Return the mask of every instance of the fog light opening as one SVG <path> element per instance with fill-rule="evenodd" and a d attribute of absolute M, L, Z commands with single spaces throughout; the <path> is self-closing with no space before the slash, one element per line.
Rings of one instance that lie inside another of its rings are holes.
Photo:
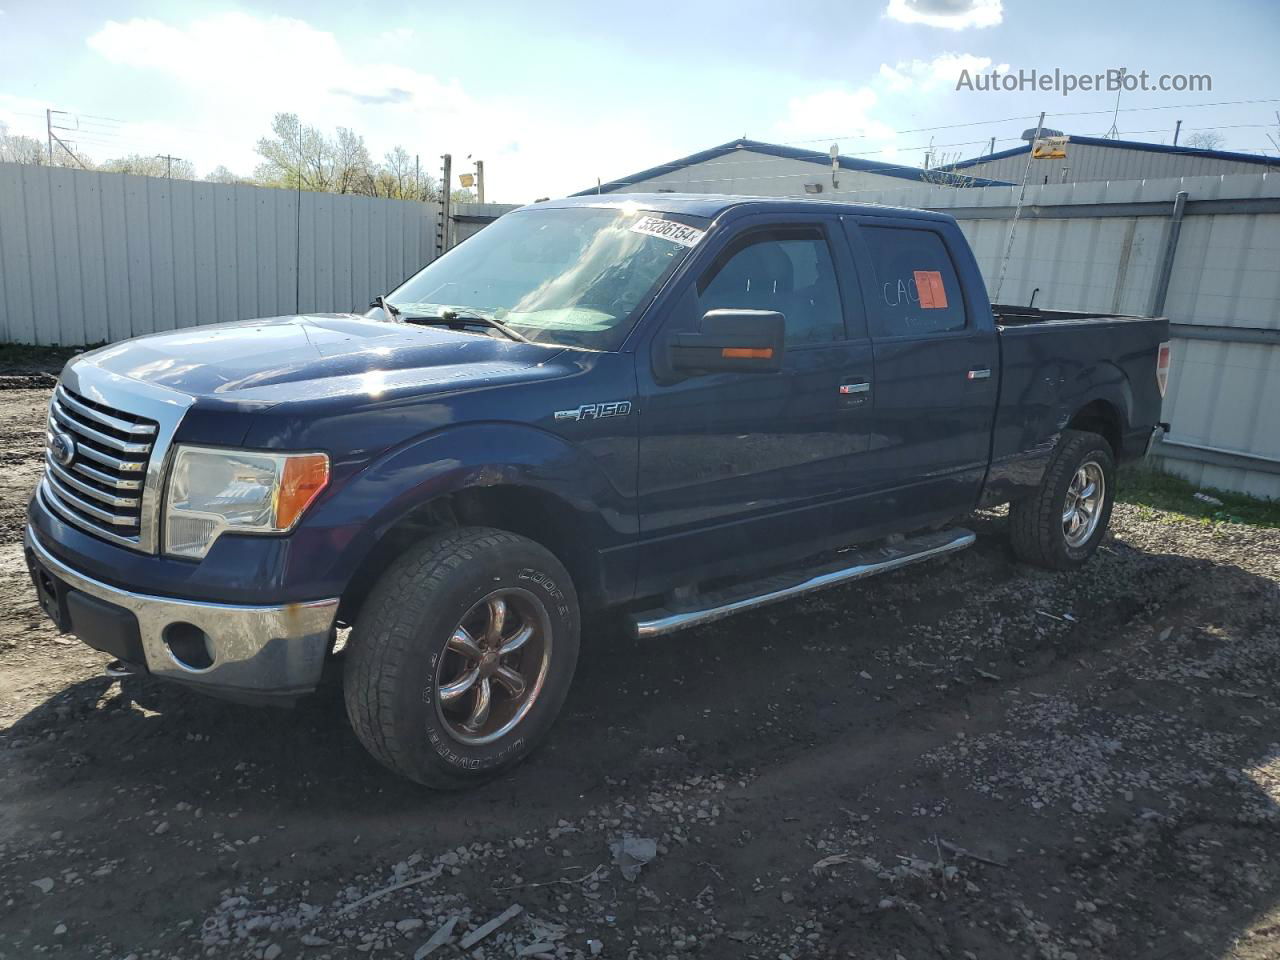
<path fill-rule="evenodd" d="M 186 622 L 177 622 L 169 625 L 163 631 L 162 638 L 172 657 L 179 666 L 195 671 L 205 670 L 212 666 L 214 661 L 213 644 L 208 635 L 198 627 Z"/>

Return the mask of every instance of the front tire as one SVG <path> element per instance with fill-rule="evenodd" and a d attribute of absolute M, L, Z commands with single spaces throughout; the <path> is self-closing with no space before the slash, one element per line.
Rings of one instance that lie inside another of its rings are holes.
<path fill-rule="evenodd" d="M 1039 488 L 1033 496 L 1010 504 L 1009 520 L 1011 542 L 1016 555 L 1023 561 L 1051 569 L 1064 570 L 1079 567 L 1092 556 L 1105 535 L 1114 503 L 1116 467 L 1111 447 L 1102 436 L 1088 431 L 1064 430 Z"/>
<path fill-rule="evenodd" d="M 567 695 L 578 655 L 580 620 L 575 590 L 567 572 L 553 555 L 529 539 L 500 530 L 471 527 L 445 531 L 414 547 L 394 561 L 369 594 L 353 631 L 344 672 L 344 699 L 356 735 L 373 756 L 393 771 L 430 787 L 453 790 L 482 782 L 521 761 L 548 733 Z"/>

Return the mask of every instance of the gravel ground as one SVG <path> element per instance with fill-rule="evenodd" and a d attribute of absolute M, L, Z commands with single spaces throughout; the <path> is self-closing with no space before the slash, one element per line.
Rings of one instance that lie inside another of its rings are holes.
<path fill-rule="evenodd" d="M 969 958 L 1280 957 L 1280 692 L 1280 531 L 1194 522 L 1146 508 L 1117 507 L 1111 538 L 1084 571 L 1054 575 L 1012 562 L 998 512 L 973 518 L 979 544 L 956 557 L 660 640 L 633 642 L 608 622 L 589 629 L 574 692 L 548 744 L 518 770 L 474 793 L 438 796 L 396 779 L 367 758 L 349 730 L 334 686 L 290 712 L 238 707 L 141 679 L 109 681 L 100 672 L 106 658 L 53 631 L 40 614 L 22 568 L 20 535 L 25 496 L 38 475 L 45 387 L 15 379 L 0 388 L 0 436 L 9 455 L 0 514 L 0 865 L 0 957 L 170 958 L 497 957 Z"/>

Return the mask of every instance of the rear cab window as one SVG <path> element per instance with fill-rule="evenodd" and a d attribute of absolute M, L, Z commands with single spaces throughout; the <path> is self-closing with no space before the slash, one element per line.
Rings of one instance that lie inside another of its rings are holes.
<path fill-rule="evenodd" d="M 864 225 L 862 231 L 870 256 L 876 283 L 872 298 L 871 333 L 877 339 L 924 336 L 961 331 L 966 328 L 966 315 L 958 277 L 941 236 L 933 230 L 883 226 Z"/>

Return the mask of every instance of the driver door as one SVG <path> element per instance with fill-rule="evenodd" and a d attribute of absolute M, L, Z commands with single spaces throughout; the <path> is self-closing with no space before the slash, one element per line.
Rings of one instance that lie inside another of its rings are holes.
<path fill-rule="evenodd" d="M 638 593 L 659 592 L 672 586 L 750 571 L 817 552 L 859 523 L 855 465 L 868 449 L 871 425 L 872 350 L 867 334 L 860 285 L 837 217 L 792 215 L 751 217 L 704 252 L 653 346 L 660 354 L 672 333 L 694 329 L 706 310 L 728 308 L 778 311 L 785 316 L 786 346 L 781 370 L 774 373 L 718 372 L 694 376 L 664 377 L 661 364 L 638 364 L 639 398 L 643 419 L 639 447 L 638 491 L 640 520 Z"/>

